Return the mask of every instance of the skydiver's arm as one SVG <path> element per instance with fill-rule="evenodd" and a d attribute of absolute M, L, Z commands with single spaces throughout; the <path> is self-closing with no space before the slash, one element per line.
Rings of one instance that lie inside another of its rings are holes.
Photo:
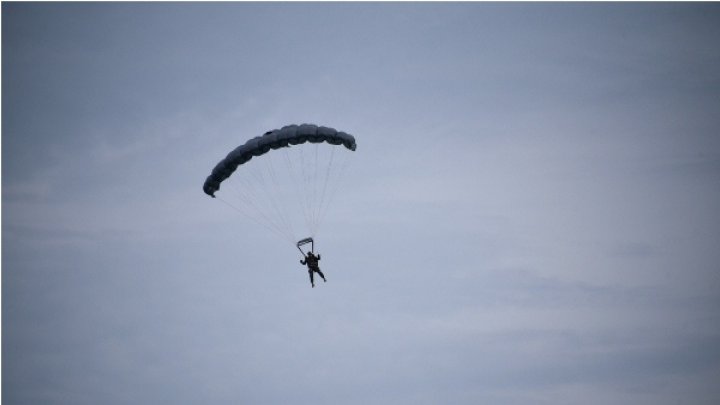
<path fill-rule="evenodd" d="M 317 256 L 318 262 L 321 258 L 319 252 Z"/>
<path fill-rule="evenodd" d="M 303 265 L 306 265 L 306 261 L 303 259 L 301 261 L 300 259 L 300 263 Z"/>

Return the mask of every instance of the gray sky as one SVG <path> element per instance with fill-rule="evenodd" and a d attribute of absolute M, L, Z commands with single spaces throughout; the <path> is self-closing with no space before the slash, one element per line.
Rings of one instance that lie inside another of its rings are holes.
<path fill-rule="evenodd" d="M 297 3 L 2 3 L 2 397 L 9 404 L 247 403 L 252 404 L 578 404 L 716 404 L 720 395 L 720 215 L 720 8 L 717 4 Z M 216 162 L 247 139 L 283 125 L 306 122 L 327 125 L 355 134 L 359 148 L 317 241 L 328 282 L 312 290 L 294 248 L 201 192 L 202 183 Z"/>

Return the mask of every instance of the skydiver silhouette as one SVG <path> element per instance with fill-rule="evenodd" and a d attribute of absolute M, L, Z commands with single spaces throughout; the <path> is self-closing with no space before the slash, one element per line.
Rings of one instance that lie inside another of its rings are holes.
<path fill-rule="evenodd" d="M 325 283 L 326 281 L 325 276 L 321 271 L 318 265 L 318 261 L 320 260 L 320 253 L 316 257 L 311 250 L 307 254 L 303 260 L 299 260 L 302 265 L 307 265 L 310 279 L 312 287 L 314 288 L 314 272 L 317 272 L 322 278 Z"/>

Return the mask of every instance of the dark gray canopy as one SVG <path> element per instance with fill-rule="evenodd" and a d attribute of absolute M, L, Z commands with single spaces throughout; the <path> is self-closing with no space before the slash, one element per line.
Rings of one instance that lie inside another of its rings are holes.
<path fill-rule="evenodd" d="M 213 197 L 215 192 L 220 189 L 220 183 L 226 179 L 241 165 L 251 160 L 253 156 L 260 156 L 272 150 L 308 142 L 315 143 L 327 142 L 332 145 L 343 145 L 351 151 L 355 151 L 356 147 L 355 139 L 352 135 L 327 127 L 310 124 L 284 126 L 278 130 L 267 131 L 264 135 L 253 138 L 232 151 L 222 160 L 218 163 L 207 178 L 203 186 L 204 192 Z"/>

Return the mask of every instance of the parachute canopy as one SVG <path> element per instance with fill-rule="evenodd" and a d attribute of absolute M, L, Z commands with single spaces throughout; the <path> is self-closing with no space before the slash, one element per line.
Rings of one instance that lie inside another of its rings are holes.
<path fill-rule="evenodd" d="M 284 126 L 280 129 L 269 131 L 262 135 L 249 140 L 229 153 L 225 158 L 218 163 L 207 178 L 203 186 L 204 192 L 214 198 L 214 194 L 220 188 L 220 184 L 226 179 L 240 166 L 251 160 L 253 156 L 260 156 L 272 150 L 308 142 L 315 143 L 327 142 L 332 145 L 344 145 L 348 150 L 356 151 L 356 144 L 355 139 L 352 135 L 327 127 L 310 124 Z"/>
<path fill-rule="evenodd" d="M 284 126 L 249 140 L 233 150 L 215 166 L 203 185 L 204 192 L 222 202 L 291 243 L 295 244 L 297 237 L 314 237 L 337 191 L 343 182 L 342 177 L 356 148 L 355 138 L 351 135 L 328 127 L 309 124 Z M 221 182 L 225 190 L 218 194 Z M 303 232 L 299 235 L 295 232 L 299 230 Z"/>

